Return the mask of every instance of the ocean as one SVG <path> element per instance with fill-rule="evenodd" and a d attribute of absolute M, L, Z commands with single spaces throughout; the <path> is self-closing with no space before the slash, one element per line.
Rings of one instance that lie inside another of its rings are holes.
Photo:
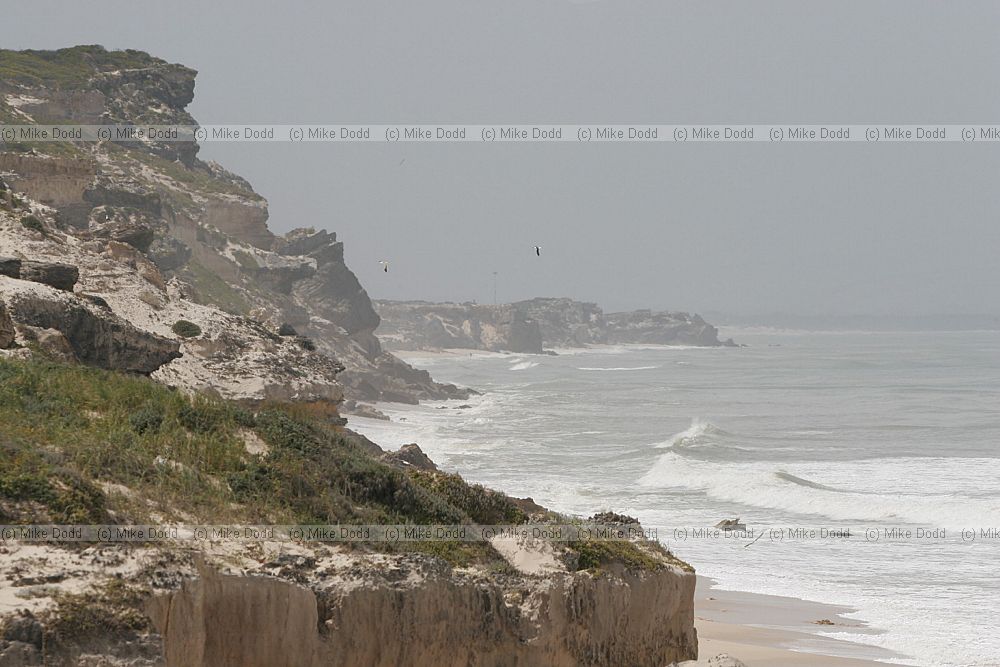
<path fill-rule="evenodd" d="M 802 598 L 854 607 L 858 627 L 819 626 L 817 632 L 901 653 L 898 664 L 971 666 L 1000 664 L 1000 411 L 1000 332 L 862 333 L 725 330 L 746 348 L 622 346 L 559 351 L 558 356 L 500 354 L 408 355 L 407 359 L 439 380 L 476 388 L 484 394 L 464 402 L 429 402 L 417 406 L 379 405 L 394 421 L 352 419 L 353 426 L 387 448 L 416 441 L 440 467 L 515 496 L 529 496 L 549 509 L 585 516 L 608 509 L 637 517 L 677 554 L 727 589 Z M 727 537 L 697 531 L 740 516 L 748 534 Z"/>

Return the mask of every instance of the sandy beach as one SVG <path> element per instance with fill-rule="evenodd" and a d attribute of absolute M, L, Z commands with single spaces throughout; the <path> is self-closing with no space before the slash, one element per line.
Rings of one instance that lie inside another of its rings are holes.
<path fill-rule="evenodd" d="M 707 577 L 699 577 L 696 593 L 696 625 L 699 637 L 699 660 L 683 663 L 684 667 L 708 665 L 710 659 L 720 654 L 726 654 L 743 662 L 750 667 L 786 666 L 791 667 L 855 667 L 883 665 L 889 660 L 905 657 L 877 647 L 839 640 L 818 634 L 821 630 L 846 631 L 857 634 L 878 634 L 878 630 L 869 628 L 857 620 L 843 617 L 852 609 L 792 598 L 729 591 L 713 588 L 714 582 Z M 833 626 L 815 623 L 822 620 L 833 621 Z"/>

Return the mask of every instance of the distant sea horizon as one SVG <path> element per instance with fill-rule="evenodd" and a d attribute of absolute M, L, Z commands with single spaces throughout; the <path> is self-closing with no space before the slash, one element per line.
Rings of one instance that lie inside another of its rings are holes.
<path fill-rule="evenodd" d="M 915 332 L 1000 331 L 1000 314 L 967 313 L 957 314 L 897 315 L 874 314 L 830 315 L 809 315 L 782 313 L 773 313 L 762 315 L 749 315 L 710 310 L 701 314 L 706 320 L 721 329 L 782 330 L 814 332 L 829 332 L 852 331 L 877 333 L 882 332 Z"/>

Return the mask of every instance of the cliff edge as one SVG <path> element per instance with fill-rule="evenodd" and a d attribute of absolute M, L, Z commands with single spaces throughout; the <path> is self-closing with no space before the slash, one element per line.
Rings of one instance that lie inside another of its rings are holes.
<path fill-rule="evenodd" d="M 268 229 L 268 204 L 245 180 L 214 163 L 200 160 L 198 143 L 139 139 L 128 142 L 0 142 L 0 177 L 5 183 L 4 208 L 16 222 L 30 218 L 29 227 L 7 226 L 24 233 L 0 239 L 0 256 L 29 261 L 57 257 L 68 247 L 75 253 L 65 259 L 80 266 L 81 285 L 127 318 L 114 284 L 100 284 L 106 263 L 118 262 L 113 272 L 120 275 L 133 263 L 148 279 L 150 309 L 157 311 L 179 303 L 205 332 L 231 329 L 210 325 L 215 316 L 188 303 L 225 313 L 219 320 L 231 324 L 238 318 L 274 333 L 284 328 L 345 367 L 339 381 L 349 398 L 411 402 L 423 399 L 462 398 L 469 392 L 441 384 L 384 351 L 374 333 L 380 321 L 366 292 L 344 261 L 343 246 L 333 233 L 307 227 L 279 237 Z M 196 71 L 137 51 L 108 51 L 99 46 L 81 46 L 54 51 L 0 51 L 0 124 L 44 123 L 145 125 L 197 124 L 186 110 L 194 95 Z M 221 352 L 224 341 L 212 334 L 209 355 Z M 229 344 L 247 338 L 238 333 Z M 230 354 L 246 358 L 230 345 Z M 141 320 L 156 320 L 144 312 Z"/>
<path fill-rule="evenodd" d="M 374 305 L 381 318 L 378 334 L 388 349 L 407 350 L 457 348 L 522 353 L 542 353 L 545 348 L 573 348 L 599 344 L 628 344 L 683 345 L 714 347 L 737 345 L 731 340 L 719 341 L 717 328 L 706 322 L 699 315 L 680 312 L 643 310 L 606 314 L 597 304 L 565 298 L 536 298 L 529 300 L 497 305 L 442 303 L 378 300 Z"/>

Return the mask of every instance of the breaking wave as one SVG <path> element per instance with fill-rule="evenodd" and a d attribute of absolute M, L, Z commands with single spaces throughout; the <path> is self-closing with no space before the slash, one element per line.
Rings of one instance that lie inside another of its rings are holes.
<path fill-rule="evenodd" d="M 721 463 L 692 459 L 677 451 L 669 451 L 661 456 L 640 480 L 642 486 L 699 491 L 714 500 L 741 504 L 751 507 L 826 517 L 834 520 L 882 522 L 900 522 L 909 524 L 961 528 L 971 525 L 992 525 L 1000 514 L 1000 501 L 994 498 L 967 498 L 944 494 L 889 493 L 865 487 L 860 489 L 836 488 L 781 470 L 775 470 L 767 462 Z M 900 466 L 901 459 L 886 459 L 881 462 L 886 466 Z M 921 458 L 915 465 L 925 468 L 931 461 Z M 859 471 L 858 479 L 865 480 L 864 471 Z M 855 466 L 854 462 L 836 465 Z"/>
<path fill-rule="evenodd" d="M 690 426 L 685 430 L 673 435 L 668 440 L 654 445 L 659 448 L 671 448 L 676 449 L 702 447 L 716 444 L 712 437 L 724 437 L 730 434 L 706 420 L 699 418 L 694 418 Z"/>
<path fill-rule="evenodd" d="M 648 370 L 657 369 L 662 366 L 657 365 L 650 366 L 620 367 L 579 367 L 578 370 L 585 371 L 625 371 Z"/>

